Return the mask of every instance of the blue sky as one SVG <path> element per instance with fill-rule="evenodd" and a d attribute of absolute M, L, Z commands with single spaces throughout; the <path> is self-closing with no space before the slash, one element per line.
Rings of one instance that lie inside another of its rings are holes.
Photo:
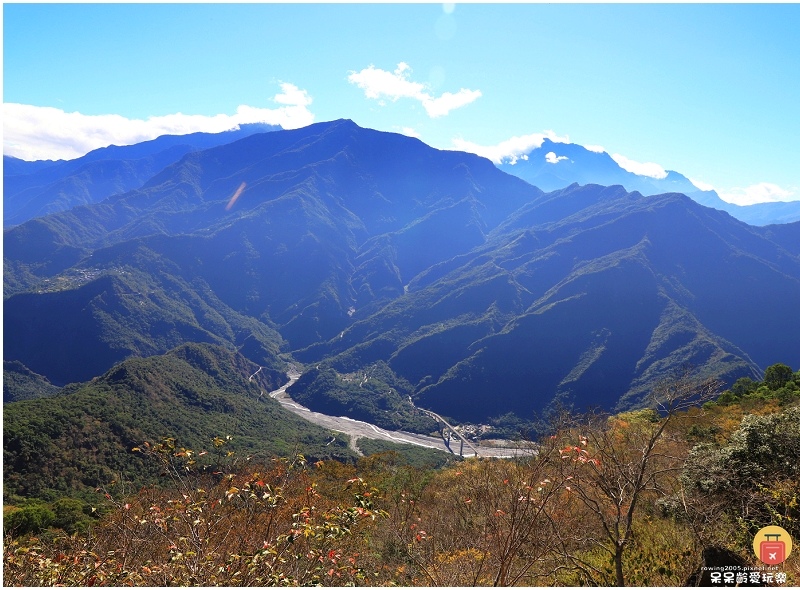
<path fill-rule="evenodd" d="M 739 202 L 800 199 L 800 78 L 799 5 L 515 4 L 4 4 L 3 27 L 4 153 L 28 159 L 76 157 L 100 145 L 130 143 L 165 133 L 216 131 L 258 118 L 289 127 L 347 117 L 362 126 L 414 135 L 436 148 L 467 149 L 494 158 L 518 155 L 548 135 L 588 146 L 600 146 L 632 170 L 657 175 L 664 169 L 679 171 L 703 187 L 713 186 L 723 198 Z"/>

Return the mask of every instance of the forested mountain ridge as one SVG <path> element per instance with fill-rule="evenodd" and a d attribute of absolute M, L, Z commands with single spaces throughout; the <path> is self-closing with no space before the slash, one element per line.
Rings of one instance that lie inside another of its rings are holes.
<path fill-rule="evenodd" d="M 557 399 L 578 406 L 630 407 L 665 373 L 688 362 L 731 381 L 745 375 L 756 377 L 775 359 L 798 365 L 800 320 L 794 310 L 800 297 L 800 224 L 755 228 L 675 193 L 647 197 L 618 186 L 575 185 L 547 194 L 472 154 L 436 150 L 413 138 L 361 128 L 350 121 L 333 121 L 295 130 L 256 134 L 228 144 L 184 155 L 136 190 L 19 225 L 4 233 L 6 315 L 19 318 L 5 327 L 6 360 L 19 360 L 54 382 L 69 380 L 58 367 L 71 352 L 62 346 L 48 361 L 34 352 L 48 333 L 36 318 L 51 318 L 54 333 L 70 333 L 69 320 L 52 311 L 71 299 L 87 317 L 79 322 L 89 341 L 106 342 L 91 371 L 99 372 L 128 356 L 155 354 L 186 341 L 221 342 L 240 348 L 250 333 L 261 365 L 281 350 L 304 362 L 324 363 L 347 373 L 382 360 L 414 388 L 411 396 L 418 404 L 461 419 L 482 420 L 510 411 L 530 415 Z"/>
<path fill-rule="evenodd" d="M 701 207 L 680 194 L 644 198 L 618 189 L 587 186 L 564 189 L 546 203 L 524 207 L 512 220 L 494 232 L 484 246 L 415 277 L 406 294 L 373 315 L 358 322 L 328 343 L 298 353 L 300 359 L 317 359 L 335 354 L 334 365 L 346 370 L 377 357 L 388 358 L 392 368 L 418 386 L 417 397 L 421 405 L 473 421 L 490 412 L 541 410 L 536 390 L 555 391 L 585 407 L 593 400 L 605 407 L 627 407 L 652 386 L 666 367 L 690 363 L 730 380 L 748 373 L 757 376 L 771 354 L 793 354 L 796 336 L 785 332 L 785 321 L 796 327 L 794 307 L 800 292 L 798 257 L 768 239 L 757 229 L 731 219 L 727 214 Z M 559 210 L 549 222 L 548 206 Z M 775 291 L 762 285 L 780 285 Z"/>
<path fill-rule="evenodd" d="M 216 345 L 189 343 L 161 355 L 128 359 L 89 382 L 71 385 L 52 397 L 10 403 L 4 406 L 4 493 L 6 497 L 50 497 L 87 492 L 121 477 L 138 485 L 158 478 L 159 465 L 143 463 L 131 450 L 146 441 L 157 442 L 170 436 L 183 448 L 204 448 L 213 437 L 233 436 L 233 447 L 244 456 L 249 454 L 267 462 L 272 456 L 288 456 L 302 448 L 309 457 L 348 459 L 355 457 L 345 441 L 332 441 L 328 431 L 302 420 L 262 393 L 270 387 L 269 379 L 257 372 L 258 366 L 236 353 Z"/>

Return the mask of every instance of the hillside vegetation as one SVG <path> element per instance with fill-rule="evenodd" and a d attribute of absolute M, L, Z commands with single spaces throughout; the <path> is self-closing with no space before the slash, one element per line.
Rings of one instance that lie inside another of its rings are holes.
<path fill-rule="evenodd" d="M 331 442 L 330 433 L 299 418 L 262 393 L 269 384 L 268 380 L 259 381 L 262 371 L 251 382 L 248 377 L 259 368 L 238 354 L 216 345 L 204 344 L 185 344 L 165 354 L 142 359 L 129 359 L 91 382 L 67 386 L 58 396 L 5 404 L 3 442 L 4 464 L 4 500 L 13 503 L 25 498 L 53 499 L 78 493 L 83 497 L 97 487 L 124 476 L 136 485 L 154 480 L 158 467 L 144 462 L 130 450 L 146 440 L 158 441 L 166 437 L 174 438 L 178 445 L 191 448 L 202 446 L 216 436 L 236 436 L 231 446 L 237 453 L 262 458 L 290 455 L 301 450 L 310 457 L 347 459 L 355 456 L 342 439 Z"/>
<path fill-rule="evenodd" d="M 5 540 L 4 575 L 7 584 L 38 585 L 401 585 L 414 586 L 533 585 L 602 585 L 679 586 L 702 574 L 703 554 L 718 553 L 762 575 L 752 551 L 753 534 L 761 527 L 776 523 L 800 539 L 797 498 L 800 491 L 796 457 L 800 450 L 800 374 L 794 373 L 778 387 L 768 378 L 786 372 L 778 368 L 757 384 L 764 395 L 743 395 L 738 403 L 727 403 L 728 393 L 703 407 L 684 407 L 693 400 L 720 393 L 717 384 L 682 375 L 663 383 L 652 399 L 661 408 L 614 415 L 561 416 L 553 420 L 551 433 L 541 440 L 538 453 L 514 460 L 469 460 L 434 471 L 406 464 L 393 453 L 378 454 L 349 463 L 290 455 L 283 459 L 237 461 L 223 438 L 189 450 L 169 440 L 143 444 L 135 450 L 142 464 L 152 463 L 163 475 L 160 484 L 126 495 L 115 487 L 104 487 L 98 495 L 104 515 L 91 522 L 91 534 L 62 535 L 56 528 L 34 537 L 22 531 L 26 525 L 63 523 L 70 512 L 68 503 L 24 508 L 6 515 L 6 528 L 16 535 Z M 768 573 L 777 584 L 796 585 L 800 578 L 800 560 L 794 551 L 788 561 Z"/>
<path fill-rule="evenodd" d="M 295 400 L 315 411 L 331 415 L 345 415 L 355 419 L 367 421 L 385 429 L 402 430 L 427 434 L 437 430 L 436 421 L 417 410 L 409 401 L 412 386 L 394 374 L 384 362 L 377 362 L 362 371 L 341 375 L 331 368 L 314 368 L 305 373 L 300 379 L 287 389 L 287 393 Z"/>
<path fill-rule="evenodd" d="M 132 356 L 141 357 L 164 353 L 182 343 L 193 342 L 214 343 L 236 348 L 254 362 L 265 367 L 264 374 L 276 386 L 284 380 L 284 364 L 278 357 L 283 341 L 279 334 L 269 325 L 235 311 L 220 301 L 199 277 L 194 277 L 149 249 L 134 243 L 117 249 L 113 263 L 106 262 L 111 253 L 101 251 L 91 259 L 93 267 L 75 269 L 44 280 L 34 291 L 11 296 L 5 300 L 4 354 L 59 385 L 88 380 L 110 369 L 114 364 Z"/>
<path fill-rule="evenodd" d="M 44 377 L 33 372 L 18 361 L 4 361 L 3 368 L 3 403 L 56 395 L 60 388 L 52 384 Z"/>

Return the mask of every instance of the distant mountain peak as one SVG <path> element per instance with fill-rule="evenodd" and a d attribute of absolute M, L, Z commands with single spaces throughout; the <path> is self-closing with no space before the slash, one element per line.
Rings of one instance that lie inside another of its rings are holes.
<path fill-rule="evenodd" d="M 318 128 L 339 129 L 364 129 L 352 120 L 346 118 L 342 118 L 329 121 L 319 122 L 308 126 L 308 129 Z"/>
<path fill-rule="evenodd" d="M 789 203 L 765 203 L 743 207 L 724 202 L 714 190 L 702 190 L 683 174 L 669 169 L 663 179 L 635 173 L 625 169 L 605 151 L 598 151 L 573 143 L 564 143 L 545 137 L 539 147 L 531 150 L 526 154 L 503 161 L 498 167 L 505 172 L 517 176 L 547 192 L 564 188 L 575 182 L 581 184 L 620 185 L 629 191 L 637 191 L 647 196 L 668 192 L 675 192 L 684 194 L 702 205 L 725 211 L 742 221 L 755 225 L 763 225 L 800 221 L 800 201 Z"/>

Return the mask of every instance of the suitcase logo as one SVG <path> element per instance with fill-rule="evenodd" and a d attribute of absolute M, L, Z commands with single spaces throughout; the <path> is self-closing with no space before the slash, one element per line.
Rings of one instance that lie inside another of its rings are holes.
<path fill-rule="evenodd" d="M 776 526 L 768 526 L 761 529 L 756 535 L 753 542 L 753 547 L 756 557 L 763 563 L 769 565 L 777 565 L 783 563 L 788 557 L 792 548 L 792 541 L 790 536 L 783 528 Z"/>
<path fill-rule="evenodd" d="M 785 551 L 786 547 L 784 541 L 779 540 L 781 536 L 780 534 L 765 534 L 767 540 L 760 542 L 760 559 L 764 564 L 774 565 L 782 563 L 785 559 Z"/>

